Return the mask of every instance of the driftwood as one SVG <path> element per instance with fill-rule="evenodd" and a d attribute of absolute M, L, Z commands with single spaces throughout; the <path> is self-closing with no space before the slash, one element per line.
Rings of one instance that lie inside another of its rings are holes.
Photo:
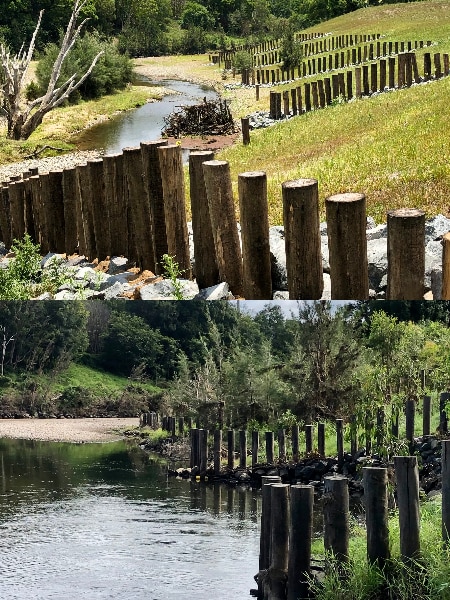
<path fill-rule="evenodd" d="M 164 119 L 165 127 L 162 131 L 163 136 L 178 138 L 182 135 L 225 135 L 237 132 L 236 128 L 229 108 L 226 101 L 218 100 L 207 101 L 205 97 L 203 103 L 197 105 L 181 106 L 181 110 L 172 112 L 169 116 Z"/>

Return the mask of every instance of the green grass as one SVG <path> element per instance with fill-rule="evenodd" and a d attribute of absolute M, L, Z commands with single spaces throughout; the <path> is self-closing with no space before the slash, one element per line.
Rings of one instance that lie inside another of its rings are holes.
<path fill-rule="evenodd" d="M 238 144 L 221 152 L 219 158 L 230 162 L 233 182 L 237 189 L 237 175 L 242 171 L 265 170 L 268 177 L 269 219 L 271 224 L 282 224 L 281 185 L 283 181 L 306 177 L 316 178 L 319 183 L 321 217 L 325 219 L 324 200 L 328 195 L 349 191 L 366 193 L 368 214 L 380 222 L 385 221 L 387 210 L 403 207 L 420 207 L 430 215 L 440 212 L 449 214 L 448 198 L 450 190 L 449 149 L 447 131 L 447 100 L 450 90 L 450 77 L 437 82 L 304 114 L 265 130 L 251 132 L 251 145 L 245 146 Z M 442 53 L 450 51 L 450 2 L 433 0 L 406 4 L 372 7 L 351 13 L 317 26 L 313 30 L 328 31 L 334 34 L 381 32 L 383 41 L 396 40 L 431 40 L 437 44 L 427 50 Z M 238 113 L 257 109 L 268 110 L 269 88 L 265 88 L 259 104 L 254 101 L 250 108 L 242 98 L 234 103 Z M 420 65 L 423 51 L 418 53 Z"/>

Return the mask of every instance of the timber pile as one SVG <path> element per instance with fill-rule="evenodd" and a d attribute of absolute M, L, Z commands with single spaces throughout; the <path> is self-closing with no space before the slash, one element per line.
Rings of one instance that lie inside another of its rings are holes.
<path fill-rule="evenodd" d="M 181 110 L 172 113 L 164 119 L 166 125 L 162 132 L 163 136 L 178 138 L 182 135 L 228 135 L 236 132 L 235 125 L 228 105 L 226 101 L 218 100 L 206 100 L 206 97 L 202 103 L 197 105 L 181 106 Z"/>

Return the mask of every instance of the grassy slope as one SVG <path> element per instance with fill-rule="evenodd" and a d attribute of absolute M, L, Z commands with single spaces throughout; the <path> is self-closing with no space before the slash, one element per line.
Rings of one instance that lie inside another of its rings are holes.
<path fill-rule="evenodd" d="M 361 191 L 367 195 L 369 213 L 379 221 L 385 220 L 386 210 L 404 206 L 422 207 L 429 215 L 439 212 L 449 214 L 450 171 L 449 167 L 448 112 L 448 99 L 450 91 L 450 77 L 438 82 L 310 113 L 263 131 L 252 132 L 252 143 L 246 147 L 238 145 L 222 152 L 219 157 L 230 161 L 233 179 L 236 183 L 238 173 L 249 170 L 262 170 L 267 171 L 271 224 L 282 223 L 281 182 L 302 177 L 318 178 L 321 200 L 330 194 L 348 191 Z M 450 52 L 450 2 L 442 0 L 433 0 L 408 4 L 379 6 L 360 10 L 332 20 L 313 29 L 330 32 L 334 34 L 379 32 L 384 36 L 383 40 L 431 40 L 437 44 L 431 48 L 431 52 Z M 255 103 L 248 108 L 248 93 L 234 104 L 235 114 L 242 114 L 256 108 Z M 257 108 L 268 110 L 269 91 L 266 87 Z"/>

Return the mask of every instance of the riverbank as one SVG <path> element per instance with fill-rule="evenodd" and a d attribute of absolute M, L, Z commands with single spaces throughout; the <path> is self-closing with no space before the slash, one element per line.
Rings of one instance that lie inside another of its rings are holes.
<path fill-rule="evenodd" d="M 122 430 L 139 425 L 139 418 L 113 418 L 39 419 L 31 418 L 29 419 L 0 419 L 0 438 L 10 438 L 34 440 L 80 443 L 93 443 L 117 441 L 123 438 Z"/>

